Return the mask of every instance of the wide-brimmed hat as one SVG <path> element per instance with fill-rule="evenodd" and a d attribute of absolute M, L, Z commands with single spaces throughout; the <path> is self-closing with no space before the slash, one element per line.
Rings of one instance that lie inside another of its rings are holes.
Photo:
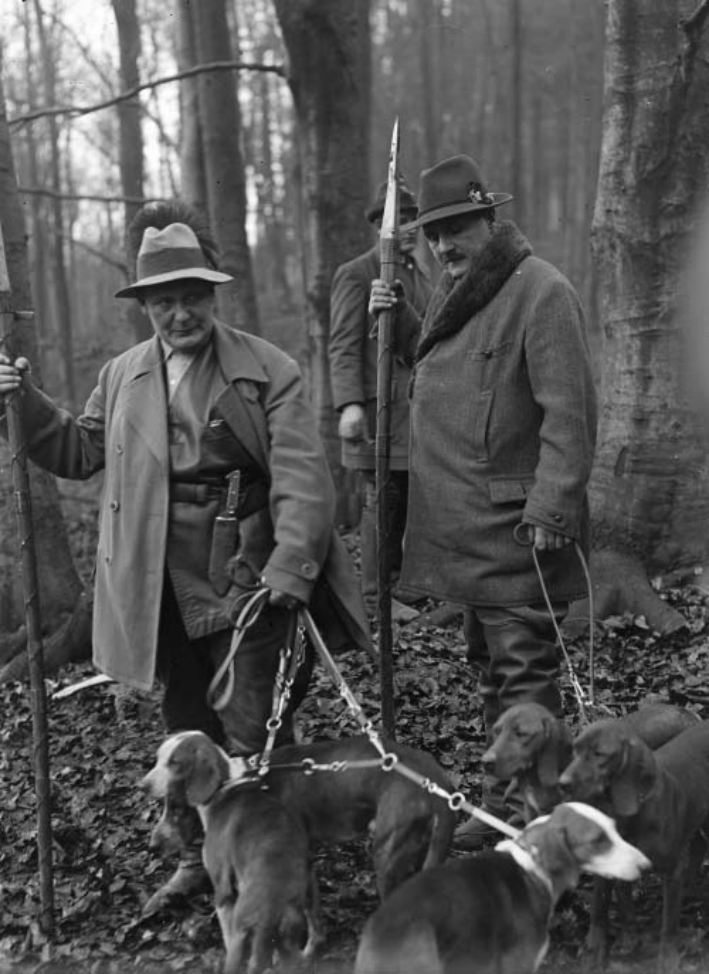
<path fill-rule="evenodd" d="M 365 216 L 368 221 L 373 223 L 383 215 L 388 185 L 388 181 L 383 181 L 378 187 L 373 202 L 365 211 Z M 407 212 L 416 213 L 417 209 L 417 203 L 414 195 L 403 180 L 399 179 L 399 212 Z"/>
<path fill-rule="evenodd" d="M 233 280 L 232 276 L 212 269 L 208 265 L 205 255 L 193 230 L 185 224 L 177 222 L 160 229 L 148 226 L 144 232 L 136 263 L 137 280 L 131 285 L 120 289 L 115 293 L 115 297 L 137 297 L 142 289 L 183 279 L 198 279 L 214 284 L 220 284 Z"/>
<path fill-rule="evenodd" d="M 422 171 L 420 179 L 418 215 L 416 220 L 401 229 L 413 229 L 434 221 L 441 220 L 459 214 L 491 209 L 514 199 L 510 194 L 488 192 L 479 166 L 476 161 L 466 155 L 458 155 L 449 158 L 428 169 Z"/>

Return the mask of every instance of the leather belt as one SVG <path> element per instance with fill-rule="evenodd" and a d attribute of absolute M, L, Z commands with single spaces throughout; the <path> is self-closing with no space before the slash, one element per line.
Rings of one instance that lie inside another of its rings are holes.
<path fill-rule="evenodd" d="M 227 488 L 215 483 L 199 483 L 171 481 L 170 486 L 170 502 L 189 503 L 199 505 L 204 505 L 216 500 L 222 503 L 226 500 Z M 236 513 L 238 518 L 244 518 L 268 506 L 269 498 L 269 485 L 263 481 L 255 481 L 250 484 L 243 485 L 241 489 Z"/>

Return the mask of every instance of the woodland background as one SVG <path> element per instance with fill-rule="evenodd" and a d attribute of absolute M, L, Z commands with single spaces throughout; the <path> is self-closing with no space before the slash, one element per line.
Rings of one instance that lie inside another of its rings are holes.
<path fill-rule="evenodd" d="M 220 289 L 221 312 L 229 321 L 273 340 L 298 358 L 306 375 L 340 492 L 340 521 L 345 530 L 357 523 L 358 487 L 340 471 L 327 365 L 329 289 L 334 267 L 375 242 L 362 213 L 385 175 L 392 119 L 402 120 L 402 170 L 415 190 L 420 169 L 452 153 L 467 152 L 480 161 L 492 189 L 516 196 L 505 215 L 517 221 L 540 255 L 558 265 L 577 287 L 586 306 L 600 400 L 599 447 L 590 490 L 594 532 L 591 569 L 602 636 L 602 704 L 617 713 L 647 694 L 703 709 L 708 640 L 704 596 L 709 514 L 706 438 L 709 397 L 709 292 L 706 199 L 709 171 L 709 0 L 204 0 L 5 0 L 0 11 L 0 216 L 12 286 L 2 310 L 36 312 L 14 318 L 5 346 L 30 358 L 45 388 L 68 408 L 79 410 L 104 359 L 146 335 L 144 317 L 112 293 L 130 277 L 124 249 L 125 226 L 143 201 L 181 194 L 208 214 L 236 287 Z M 211 919 L 204 932 L 179 919 L 148 930 L 132 922 L 160 867 L 144 863 L 150 814 L 134 797 L 135 755 L 159 739 L 155 700 L 122 696 L 118 689 L 96 698 L 97 690 L 50 714 L 53 760 L 59 769 L 53 792 L 63 955 L 70 971 L 123 971 L 130 956 L 141 969 L 218 969 L 219 949 Z M 42 942 L 32 917 L 36 906 L 29 735 L 24 616 L 9 451 L 0 441 L 0 679 L 3 707 L 0 783 L 10 802 L 0 826 L 0 970 L 35 964 Z M 91 575 L 99 483 L 67 484 L 32 469 L 32 501 L 49 674 L 90 655 Z M 395 644 L 401 735 L 440 755 L 464 787 L 475 787 L 480 743 L 458 628 L 437 630 L 424 620 Z M 354 860 L 344 859 L 324 872 L 334 930 L 345 944 L 326 970 L 346 969 L 359 923 L 373 902 Z M 322 687 L 307 705 L 306 732 L 318 737 L 341 728 Z M 692 926 L 685 970 L 702 970 L 705 906 L 701 894 L 688 905 Z M 582 911 L 562 922 L 560 970 L 566 970 L 582 938 Z M 377 697 L 370 664 L 356 660 L 350 673 L 373 706 Z M 646 970 L 647 956 L 627 954 L 618 970 Z M 571 619 L 573 633 L 588 625 L 588 606 L 578 605 Z M 337 904 L 344 884 L 354 902 L 352 917 Z M 57 677 L 63 682 L 77 675 L 73 664 Z"/>

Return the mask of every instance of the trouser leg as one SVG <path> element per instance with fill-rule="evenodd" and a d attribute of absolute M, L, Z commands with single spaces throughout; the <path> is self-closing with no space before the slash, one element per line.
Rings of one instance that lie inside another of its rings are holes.
<path fill-rule="evenodd" d="M 229 753 L 236 755 L 249 755 L 262 751 L 268 736 L 267 724 L 272 712 L 274 691 L 281 653 L 290 633 L 291 613 L 281 609 L 268 607 L 245 633 L 234 658 L 234 686 L 231 698 L 219 713 Z M 313 653 L 310 644 L 306 643 L 304 659 L 298 671 L 276 740 L 276 747 L 294 741 L 293 714 L 307 692 L 313 665 Z M 215 671 L 225 658 L 230 648 L 232 635 L 231 631 L 224 631 L 209 637 L 209 651 Z"/>
<path fill-rule="evenodd" d="M 360 523 L 361 555 L 361 582 L 363 596 L 369 612 L 376 608 L 377 586 L 377 494 L 375 476 L 369 472 L 364 475 L 364 502 Z M 390 576 L 393 580 L 398 577 L 402 559 L 403 538 L 406 526 L 407 501 L 408 497 L 408 471 L 392 471 L 389 476 L 386 494 L 387 516 L 386 561 Z"/>

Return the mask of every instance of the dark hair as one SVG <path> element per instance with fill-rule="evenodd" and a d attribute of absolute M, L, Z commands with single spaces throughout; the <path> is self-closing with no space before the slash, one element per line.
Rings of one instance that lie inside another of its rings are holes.
<path fill-rule="evenodd" d="M 137 258 L 145 230 L 150 227 L 160 230 L 174 223 L 183 223 L 190 227 L 196 235 L 208 265 L 215 270 L 219 269 L 218 262 L 219 254 L 217 245 L 207 222 L 197 210 L 181 200 L 174 199 L 147 203 L 138 211 L 128 227 L 126 239 L 126 247 L 129 265 L 135 271 Z"/>

